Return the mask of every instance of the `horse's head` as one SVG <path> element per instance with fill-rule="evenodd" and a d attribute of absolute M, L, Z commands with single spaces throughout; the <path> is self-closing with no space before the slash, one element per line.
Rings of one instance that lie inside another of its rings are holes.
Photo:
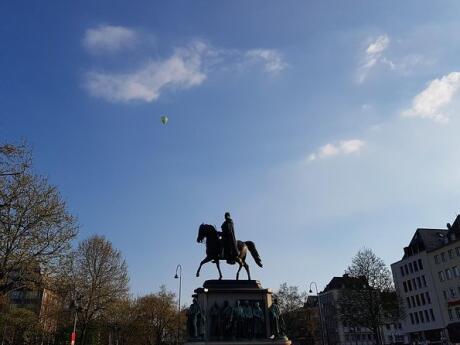
<path fill-rule="evenodd" d="M 206 232 L 205 234 L 206 229 L 206 225 L 203 223 L 202 223 L 199 228 L 197 240 L 198 243 L 202 243 L 205 237 L 206 237 Z"/>

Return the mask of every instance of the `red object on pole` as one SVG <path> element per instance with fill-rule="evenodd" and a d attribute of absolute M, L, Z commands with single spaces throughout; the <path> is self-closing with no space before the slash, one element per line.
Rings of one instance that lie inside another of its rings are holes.
<path fill-rule="evenodd" d="M 72 332 L 71 337 L 71 345 L 75 345 L 76 337 L 76 332 Z"/>

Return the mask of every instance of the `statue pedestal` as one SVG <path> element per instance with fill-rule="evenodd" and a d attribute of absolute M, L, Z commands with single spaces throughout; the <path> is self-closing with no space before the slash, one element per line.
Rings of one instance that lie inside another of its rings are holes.
<path fill-rule="evenodd" d="M 194 294 L 203 315 L 199 322 L 199 336 L 185 344 L 190 345 L 276 345 L 289 345 L 292 343 L 286 338 L 273 339 L 270 323 L 269 310 L 272 304 L 272 290 L 263 288 L 258 280 L 206 280 L 202 287 L 196 289 Z M 256 310 L 263 317 L 263 323 L 259 316 L 256 326 L 256 319 L 250 315 Z M 239 317 L 238 309 L 242 313 L 246 317 Z M 227 305 L 231 307 L 226 309 Z"/>
<path fill-rule="evenodd" d="M 223 341 L 198 341 L 188 342 L 183 345 L 291 345 L 291 341 L 286 339 L 272 339 L 260 340 L 257 339 L 253 340 L 245 340 Z"/>

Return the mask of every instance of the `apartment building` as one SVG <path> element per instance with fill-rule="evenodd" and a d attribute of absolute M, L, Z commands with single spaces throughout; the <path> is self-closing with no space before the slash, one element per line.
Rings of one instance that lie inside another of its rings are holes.
<path fill-rule="evenodd" d="M 337 312 L 337 303 L 342 292 L 347 289 L 362 289 L 366 287 L 366 281 L 364 277 L 356 278 L 345 274 L 341 277 L 333 277 L 326 287 L 319 295 L 319 301 L 322 314 L 322 327 L 323 337 L 325 345 L 371 345 L 375 344 L 375 338 L 372 331 L 363 327 L 354 327 L 341 320 Z"/>
<path fill-rule="evenodd" d="M 403 328 L 408 332 L 411 342 L 436 343 L 460 342 L 456 332 L 459 327 L 460 317 L 460 219 L 458 216 L 453 225 L 445 229 L 431 229 L 421 228 L 417 229 L 408 246 L 404 248 L 404 254 L 401 260 L 391 265 L 395 285 L 407 315 L 403 323 Z"/>

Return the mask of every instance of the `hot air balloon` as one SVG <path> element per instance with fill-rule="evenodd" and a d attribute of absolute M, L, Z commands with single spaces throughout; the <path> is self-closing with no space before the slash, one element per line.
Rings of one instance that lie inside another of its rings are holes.
<path fill-rule="evenodd" d="M 164 115 L 160 117 L 160 119 L 163 125 L 164 123 L 164 125 L 167 124 L 168 120 L 168 117 Z"/>

